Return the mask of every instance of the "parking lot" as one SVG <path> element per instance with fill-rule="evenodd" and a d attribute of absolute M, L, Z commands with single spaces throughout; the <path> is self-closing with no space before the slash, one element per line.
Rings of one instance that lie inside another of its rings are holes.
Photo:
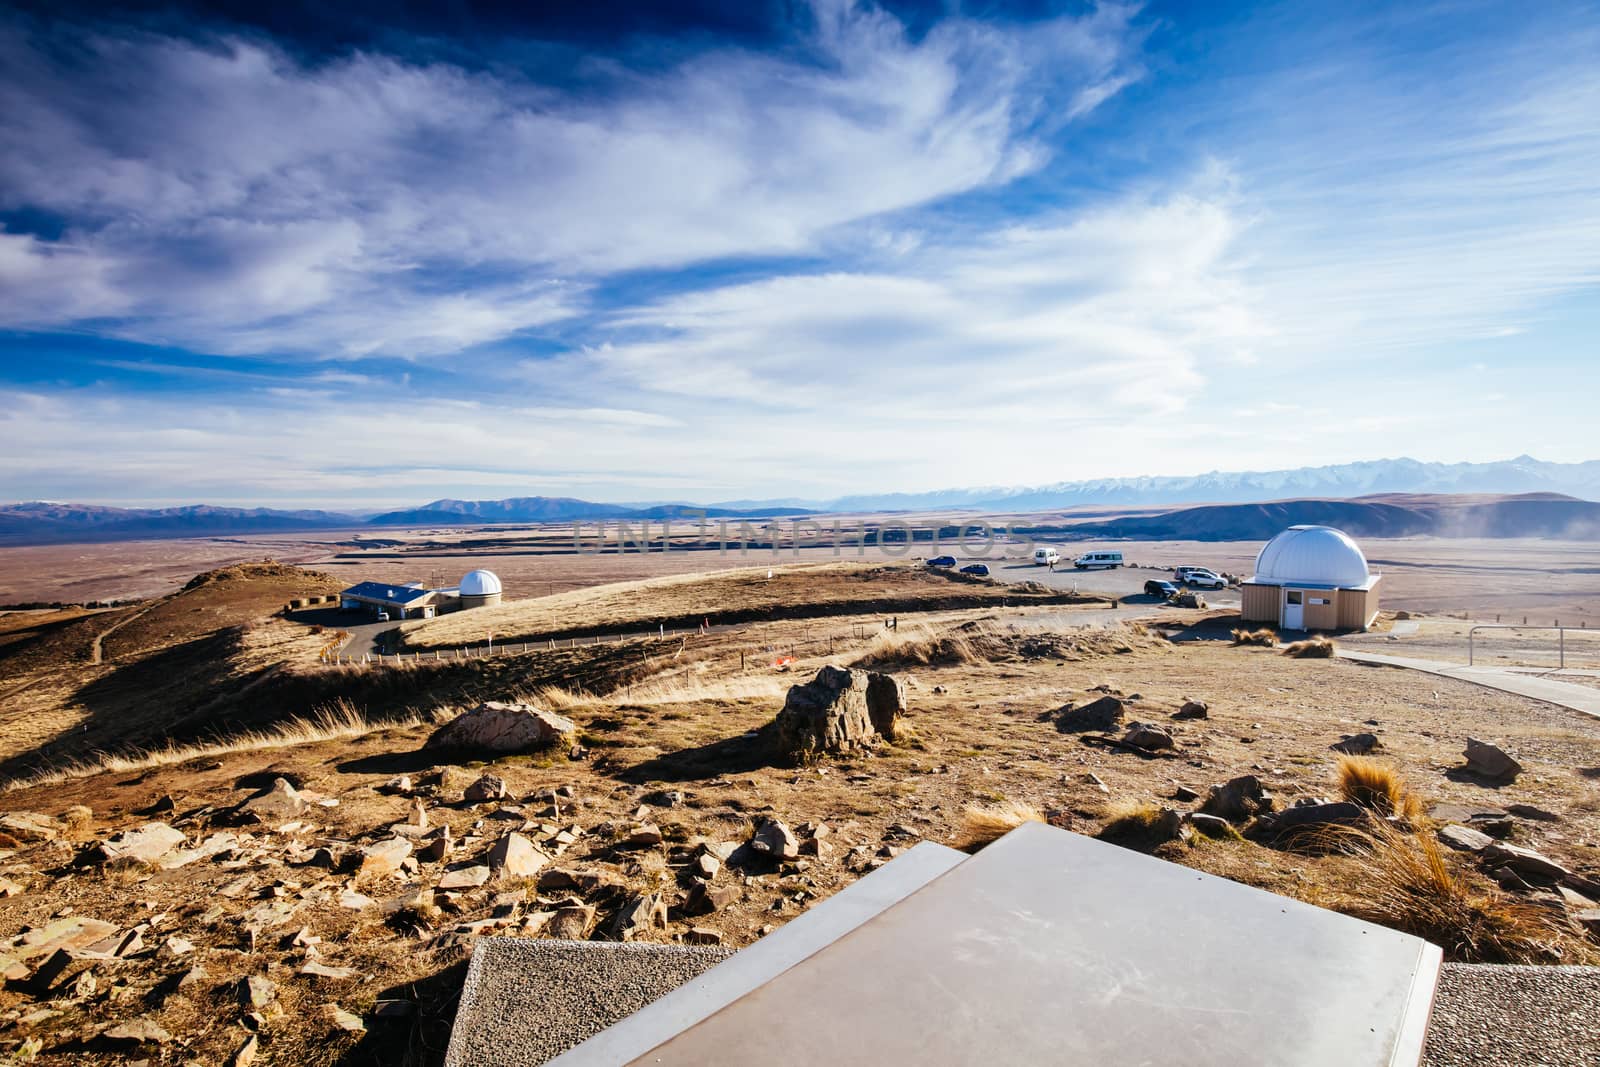
<path fill-rule="evenodd" d="M 991 579 L 1012 583 L 1032 581 L 1069 591 L 1075 590 L 1101 592 L 1127 599 L 1129 603 L 1157 603 L 1157 599 L 1144 596 L 1144 583 L 1153 579 L 1172 581 L 1171 568 L 1140 565 L 1135 553 L 1127 553 L 1128 561 L 1136 565 L 1117 568 L 1079 571 L 1071 565 L 1071 555 L 1063 562 L 1058 562 L 1055 570 L 1036 565 L 1027 557 L 974 556 L 969 558 L 958 556 L 958 567 L 973 561 L 988 564 Z M 1240 593 L 1234 588 L 1218 591 L 1206 590 L 1200 591 L 1210 605 L 1221 607 L 1239 607 Z M 1205 560 L 1195 560 L 1193 565 L 1205 566 Z"/>

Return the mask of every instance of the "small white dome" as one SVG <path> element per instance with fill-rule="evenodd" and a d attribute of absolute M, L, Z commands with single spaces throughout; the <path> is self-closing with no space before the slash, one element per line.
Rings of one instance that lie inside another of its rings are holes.
<path fill-rule="evenodd" d="M 461 596 L 485 596 L 503 593 L 500 579 L 493 572 L 486 570 L 475 570 L 466 574 L 462 579 L 459 586 L 459 592 Z"/>
<path fill-rule="evenodd" d="M 1273 537 L 1258 554 L 1255 569 L 1255 580 L 1278 584 L 1291 584 L 1298 582 L 1347 588 L 1363 585 L 1369 578 L 1368 564 L 1359 546 L 1344 532 L 1330 527 L 1313 525 L 1296 525 Z"/>

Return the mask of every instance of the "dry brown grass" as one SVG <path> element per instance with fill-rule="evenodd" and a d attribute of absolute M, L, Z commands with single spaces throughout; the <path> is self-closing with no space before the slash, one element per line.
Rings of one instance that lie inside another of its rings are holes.
<path fill-rule="evenodd" d="M 513 698 L 553 712 L 586 711 L 625 705 L 652 707 L 660 705 L 698 703 L 729 703 L 753 699 L 781 700 L 790 685 L 804 679 L 796 676 L 780 677 L 764 674 L 740 675 L 713 678 L 688 673 L 649 679 L 600 694 L 549 686 L 518 694 Z"/>
<path fill-rule="evenodd" d="M 1339 911 L 1423 938 L 1440 946 L 1450 961 L 1477 963 L 1520 963 L 1585 962 L 1570 958 L 1574 939 L 1565 935 L 1554 915 L 1537 906 L 1513 900 L 1495 890 L 1479 891 L 1468 878 L 1453 872 L 1439 844 L 1429 837 L 1407 833 L 1380 821 L 1365 828 L 1336 828 L 1328 833 L 1328 840 L 1350 854 L 1359 872 L 1359 891 L 1342 895 L 1334 901 Z"/>
<path fill-rule="evenodd" d="M 927 627 L 921 626 L 904 630 L 885 630 L 874 636 L 867 649 L 850 663 L 854 667 L 950 665 L 970 665 L 988 661 L 991 657 L 991 637 L 987 629 L 977 628 L 970 631 L 939 633 Z"/>
<path fill-rule="evenodd" d="M 1268 647 L 1276 647 L 1278 639 L 1277 635 L 1273 630 L 1262 628 L 1251 631 L 1240 628 L 1231 630 L 1234 645 L 1250 645 Z"/>
<path fill-rule="evenodd" d="M 0 784 L 0 793 L 89 777 L 108 772 L 123 773 L 139 771 L 236 753 L 277 749 L 363 736 L 375 731 L 416 725 L 425 719 L 420 715 L 376 721 L 368 720 L 353 704 L 342 700 L 319 710 L 309 718 L 294 718 L 267 730 L 243 732 L 218 742 L 174 745 L 159 749 L 104 753 L 59 767 L 43 769 L 31 775 Z"/>
<path fill-rule="evenodd" d="M 963 814 L 959 834 L 953 847 L 973 854 L 1028 821 L 1045 822 L 1045 815 L 1034 806 L 1018 801 L 1007 799 L 988 806 L 967 808 Z"/>
<path fill-rule="evenodd" d="M 1401 773 L 1390 764 L 1366 756 L 1340 756 L 1337 768 L 1338 785 L 1343 799 L 1370 809 L 1384 816 L 1397 816 L 1408 821 L 1419 819 L 1425 809 L 1422 799 L 1410 791 Z"/>
<path fill-rule="evenodd" d="M 1319 635 L 1308 639 L 1295 642 L 1284 647 L 1282 651 L 1284 655 L 1296 658 L 1335 658 L 1337 646 L 1331 639 Z"/>
<path fill-rule="evenodd" d="M 1152 848 L 1173 838 L 1176 832 L 1175 814 L 1162 805 L 1146 801 L 1125 800 L 1109 805 L 1105 812 L 1106 822 L 1099 835 L 1103 839 L 1132 848 Z"/>

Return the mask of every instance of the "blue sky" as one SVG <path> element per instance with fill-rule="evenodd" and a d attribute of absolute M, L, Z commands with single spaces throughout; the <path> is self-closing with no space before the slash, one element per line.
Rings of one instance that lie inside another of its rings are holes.
<path fill-rule="evenodd" d="M 0 499 L 386 506 L 445 496 L 571 495 L 618 500 L 809 496 L 1293 466 L 1407 455 L 1426 460 L 1595 459 L 1600 322 L 1600 8 L 1593 3 L 1102 4 L 614 3 L 543 12 L 455 5 L 449 18 L 382 21 L 379 5 L 308 7 L 31 5 L 0 14 Z"/>

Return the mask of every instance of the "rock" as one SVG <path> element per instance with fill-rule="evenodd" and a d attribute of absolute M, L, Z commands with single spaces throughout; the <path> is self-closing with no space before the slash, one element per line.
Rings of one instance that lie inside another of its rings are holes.
<path fill-rule="evenodd" d="M 932 693 L 936 695 L 944 695 L 949 691 L 944 685 L 935 685 L 932 690 Z"/>
<path fill-rule="evenodd" d="M 136 862 L 151 864 L 184 843 L 184 835 L 169 825 L 157 822 L 147 824 L 139 829 L 123 831 L 96 845 L 90 852 L 90 860 L 95 863 Z"/>
<path fill-rule="evenodd" d="M 489 867 L 500 877 L 530 877 L 536 874 L 550 861 L 550 857 L 539 849 L 526 837 L 519 833 L 513 832 L 504 835 L 491 849 L 488 856 Z"/>
<path fill-rule="evenodd" d="M 685 802 L 685 795 L 680 791 L 657 790 L 646 794 L 640 798 L 643 805 L 668 808 L 679 807 Z"/>
<path fill-rule="evenodd" d="M 410 795 L 414 789 L 412 779 L 406 775 L 397 775 L 378 787 L 380 793 L 392 795 Z"/>
<path fill-rule="evenodd" d="M 1172 799 L 1179 802 L 1192 802 L 1199 799 L 1199 794 L 1194 790 L 1180 784 L 1175 786 Z"/>
<path fill-rule="evenodd" d="M 1330 746 L 1330 750 L 1349 755 L 1363 755 L 1382 749 L 1381 741 L 1375 734 L 1367 732 L 1350 735 L 1346 735 L 1338 742 Z"/>
<path fill-rule="evenodd" d="M 1237 833 L 1226 819 L 1219 816 L 1202 813 L 1192 813 L 1187 817 L 1189 823 L 1196 831 L 1209 838 L 1218 839 L 1234 838 Z"/>
<path fill-rule="evenodd" d="M 230 1061 L 230 1067 L 248 1067 L 255 1062 L 259 1047 L 259 1037 L 252 1032 L 236 1051 Z"/>
<path fill-rule="evenodd" d="M 596 910 L 593 906 L 581 904 L 572 904 L 557 909 L 545 928 L 553 938 L 568 940 L 578 940 L 585 939 L 594 925 Z"/>
<path fill-rule="evenodd" d="M 326 847 L 317 847 L 305 862 L 306 866 L 333 871 L 338 867 L 338 861 L 332 850 Z"/>
<path fill-rule="evenodd" d="M 1468 772 L 1490 781 L 1506 783 L 1514 780 L 1523 768 L 1518 762 L 1498 746 L 1473 738 L 1468 738 L 1464 752 L 1466 763 L 1464 769 Z"/>
<path fill-rule="evenodd" d="M 1106 695 L 1080 708 L 1068 708 L 1058 716 L 1056 724 L 1058 729 L 1064 732 L 1112 732 L 1122 724 L 1125 713 L 1124 703 L 1115 696 Z"/>
<path fill-rule="evenodd" d="M 720 887 L 697 881 L 690 889 L 681 906 L 682 912 L 687 915 L 702 915 L 721 910 L 739 899 L 740 893 L 736 887 Z"/>
<path fill-rule="evenodd" d="M 1359 825 L 1368 819 L 1368 811 L 1356 803 L 1342 802 L 1322 802 L 1298 803 L 1277 813 L 1262 816 L 1258 825 L 1258 832 L 1270 835 L 1280 835 L 1335 825 Z"/>
<path fill-rule="evenodd" d="M 371 898 L 356 891 L 347 889 L 341 892 L 338 898 L 338 903 L 340 907 L 350 910 L 358 911 L 375 906 L 376 902 Z"/>
<path fill-rule="evenodd" d="M 358 882 L 393 876 L 401 869 L 402 862 L 411 855 L 413 848 L 411 842 L 403 838 L 396 837 L 387 839 L 368 845 L 361 850 L 359 867 L 356 875 Z"/>
<path fill-rule="evenodd" d="M 811 682 L 791 687 L 775 722 L 779 748 L 792 759 L 804 760 L 826 753 L 846 753 L 870 747 L 881 737 L 892 739 L 905 703 L 903 686 L 893 676 L 827 665 L 821 668 Z"/>
<path fill-rule="evenodd" d="M 229 832 L 218 832 L 210 835 L 199 845 L 191 849 L 177 849 L 161 857 L 156 861 L 156 865 L 164 870 L 180 868 L 194 862 L 204 859 L 208 859 L 238 847 L 240 843 L 236 835 Z"/>
<path fill-rule="evenodd" d="M 312 960 L 303 965 L 299 971 L 301 975 L 339 980 L 347 980 L 356 978 L 360 976 L 360 972 L 352 968 L 338 967 L 331 966 Z"/>
<path fill-rule="evenodd" d="M 352 1033 L 366 1033 L 366 1028 L 364 1022 L 360 1017 L 342 1009 L 337 1005 L 329 1004 L 326 1009 L 329 1022 L 339 1030 Z"/>
<path fill-rule="evenodd" d="M 171 1034 L 150 1019 L 141 1017 L 112 1026 L 101 1033 L 102 1038 L 109 1041 L 124 1044 L 164 1044 L 172 1040 Z"/>
<path fill-rule="evenodd" d="M 19 895 L 24 891 L 24 887 L 20 884 L 8 878 L 0 877 L 0 898 L 9 898 Z"/>
<path fill-rule="evenodd" d="M 1109 795 L 1110 791 L 1108 786 L 1104 782 L 1098 775 L 1092 772 L 1085 772 L 1084 779 L 1086 783 L 1093 786 L 1102 793 Z"/>
<path fill-rule="evenodd" d="M 442 862 L 452 851 L 452 836 L 448 825 L 442 825 L 425 838 L 416 855 L 420 861 L 431 863 Z"/>
<path fill-rule="evenodd" d="M 724 938 L 721 932 L 711 928 L 699 926 L 692 926 L 684 935 L 685 943 L 699 945 L 720 945 Z"/>
<path fill-rule="evenodd" d="M 1493 869 L 1508 867 L 1520 875 L 1548 881 L 1561 881 L 1568 878 L 1572 872 L 1560 864 L 1531 849 L 1503 842 L 1493 841 L 1479 852 L 1486 867 Z"/>
<path fill-rule="evenodd" d="M 1193 700 L 1185 701 L 1179 711 L 1175 713 L 1173 717 L 1180 720 L 1199 719 L 1204 719 L 1208 717 L 1208 706 L 1205 702 Z"/>
<path fill-rule="evenodd" d="M 749 847 L 754 851 L 780 861 L 792 860 L 798 858 L 799 854 L 798 840 L 789 827 L 779 820 L 768 818 L 757 828 L 749 842 Z"/>
<path fill-rule="evenodd" d="M 1271 812 L 1274 802 L 1270 794 L 1263 789 L 1258 778 L 1252 775 L 1243 775 L 1230 780 L 1224 784 L 1210 787 L 1208 796 L 1201 809 L 1205 813 L 1217 815 L 1231 821 L 1241 821 Z"/>
<path fill-rule="evenodd" d="M 708 881 L 712 880 L 720 871 L 722 863 L 714 856 L 703 852 L 693 862 L 692 866 L 694 875 Z"/>
<path fill-rule="evenodd" d="M 275 1000 L 277 995 L 275 983 L 263 976 L 250 975 L 241 980 L 238 986 L 238 994 L 241 1005 L 253 1009 L 262 1009 Z"/>
<path fill-rule="evenodd" d="M 1493 843 L 1493 839 L 1480 831 L 1456 824 L 1451 824 L 1440 828 L 1437 832 L 1439 839 L 1451 848 L 1464 852 L 1479 853 Z"/>
<path fill-rule="evenodd" d="M 1134 722 L 1128 725 L 1127 731 L 1122 739 L 1123 743 L 1149 751 L 1171 748 L 1175 745 L 1172 735 L 1160 726 L 1148 723 Z"/>
<path fill-rule="evenodd" d="M 647 823 L 630 829 L 621 843 L 625 847 L 633 848 L 652 847 L 662 844 L 664 837 L 659 827 L 654 824 Z"/>
<path fill-rule="evenodd" d="M 445 891 L 472 888 L 484 885 L 493 873 L 488 865 L 473 865 L 446 871 L 441 877 L 437 888 Z"/>
<path fill-rule="evenodd" d="M 237 809 L 240 814 L 261 822 L 283 819 L 289 819 L 302 814 L 310 807 L 310 803 L 285 778 L 276 778 L 271 788 L 243 802 Z"/>
<path fill-rule="evenodd" d="M 164 956 L 176 958 L 194 951 L 195 947 L 191 941 L 178 936 L 174 936 L 167 939 L 162 945 L 159 951 Z"/>
<path fill-rule="evenodd" d="M 665 929 L 667 922 L 667 908 L 660 893 L 650 893 L 636 896 L 629 900 L 619 912 L 613 924 L 613 933 L 622 941 L 636 940 L 656 929 Z"/>
<path fill-rule="evenodd" d="M 1506 811 L 1510 814 L 1521 818 L 1538 821 L 1547 821 L 1554 822 L 1561 821 L 1561 817 L 1556 813 L 1527 804 L 1512 804 L 1506 806 Z"/>
<path fill-rule="evenodd" d="M 483 774 L 464 790 L 463 799 L 467 804 L 478 804 L 503 799 L 508 795 L 508 787 L 502 778 L 488 774 Z"/>
<path fill-rule="evenodd" d="M 489 753 L 517 753 L 553 747 L 569 747 L 574 744 L 577 728 L 571 720 L 528 704 L 490 701 L 462 714 L 433 733 L 424 747 L 471 750 Z"/>
<path fill-rule="evenodd" d="M 24 844 L 35 844 L 56 840 L 64 832 L 65 827 L 59 820 L 41 813 L 22 811 L 0 814 L 0 831 Z"/>

